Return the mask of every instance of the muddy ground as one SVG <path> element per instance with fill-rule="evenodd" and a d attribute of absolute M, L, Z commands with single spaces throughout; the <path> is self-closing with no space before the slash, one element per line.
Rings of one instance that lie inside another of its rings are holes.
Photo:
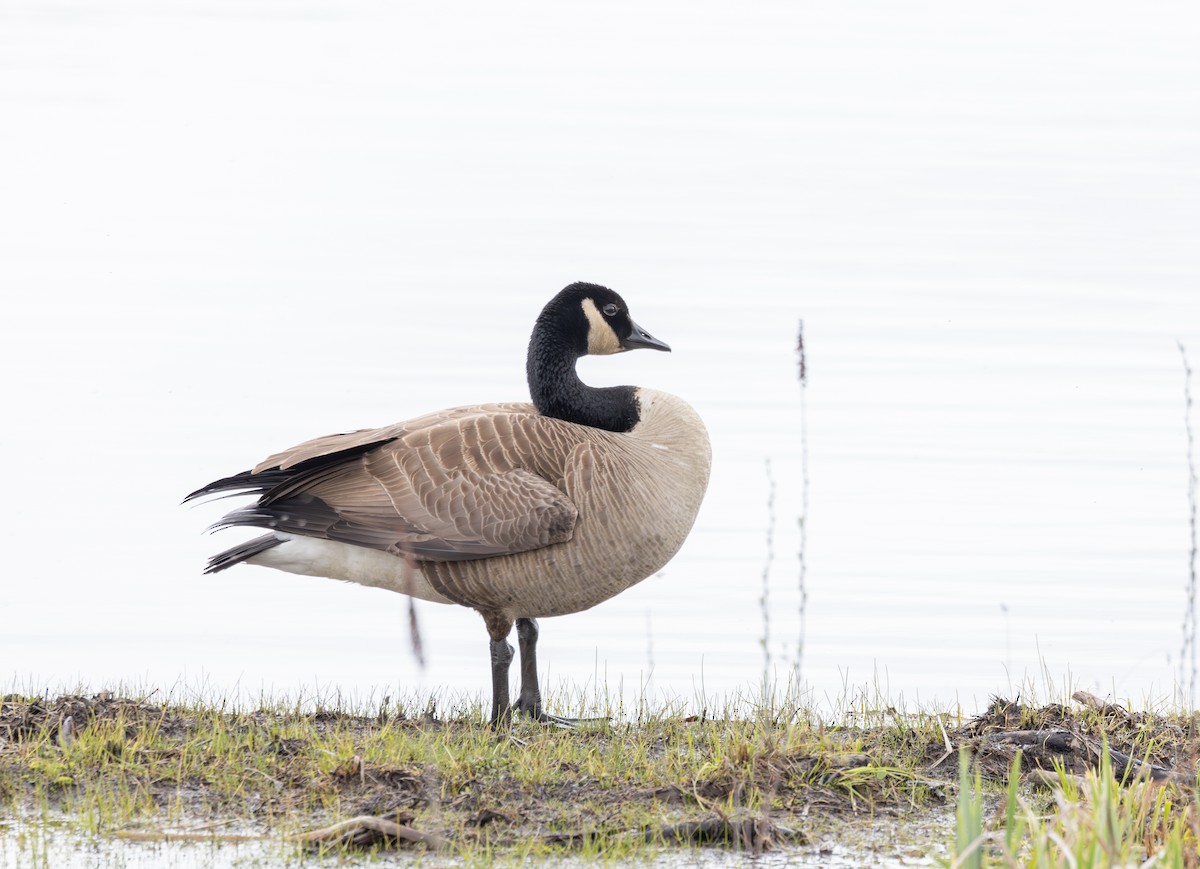
<path fill-rule="evenodd" d="M 0 814 L 27 815 L 49 809 L 107 835 L 151 838 L 204 827 L 203 838 L 259 836 L 292 840 L 307 848 L 424 848 L 467 854 L 497 851 L 588 853 L 649 846 L 698 845 L 759 851 L 807 844 L 891 817 L 909 824 L 916 840 L 898 846 L 917 854 L 929 829 L 943 831 L 956 801 L 959 748 L 968 749 L 985 779 L 1004 783 L 1018 750 L 1029 788 L 1096 769 L 1107 751 L 1115 774 L 1127 781 L 1147 779 L 1193 794 L 1200 739 L 1193 719 L 1129 710 L 1080 693 L 1073 704 L 1030 707 L 997 698 L 981 716 L 958 722 L 943 715 L 903 716 L 884 709 L 864 720 L 829 723 L 798 712 L 784 720 L 714 720 L 696 716 L 558 730 L 523 722 L 497 732 L 477 722 L 384 711 L 371 716 L 329 710 L 228 712 L 101 695 L 36 698 L 8 695 L 0 706 Z"/>

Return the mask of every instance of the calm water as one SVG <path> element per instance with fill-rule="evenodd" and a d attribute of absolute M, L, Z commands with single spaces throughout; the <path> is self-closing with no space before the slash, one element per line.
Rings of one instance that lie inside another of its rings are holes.
<path fill-rule="evenodd" d="M 262 869 L 269 866 L 294 865 L 303 857 L 297 848 L 280 842 L 245 842 L 240 844 L 131 842 L 117 839 L 72 835 L 58 826 L 9 829 L 0 826 L 0 867 L 53 867 L 57 869 L 163 869 Z M 869 865 L 878 869 L 896 869 L 936 865 L 939 858 L 945 863 L 946 843 L 953 838 L 953 823 L 939 817 L 940 827 L 926 831 L 936 836 L 935 856 L 922 857 L 914 854 L 912 829 L 906 830 L 897 842 L 896 820 L 860 818 L 855 823 L 859 841 L 850 845 L 821 834 L 813 844 L 754 856 L 714 849 L 665 852 L 652 863 L 658 869 L 735 869 L 749 865 L 762 869 L 797 869 L 802 866 L 841 869 Z M 427 864 L 419 854 L 401 852 L 367 855 L 357 862 L 364 865 L 407 866 Z M 584 869 L 595 864 L 595 858 L 563 858 L 548 859 L 539 864 L 554 869 Z M 355 860 L 342 857 L 339 865 L 353 865 Z M 437 865 L 457 865 L 443 856 Z"/>
<path fill-rule="evenodd" d="M 588 14 L 547 4 L 399 7 L 383 2 L 16 2 L 0 9 L 0 281 L 6 290 L 0 354 L 6 385 L 2 681 L 18 687 L 128 685 L 234 693 L 390 695 L 418 689 L 477 694 L 487 686 L 486 634 L 473 612 L 424 604 L 418 609 L 429 666 L 422 671 L 409 649 L 405 600 L 380 592 L 250 568 L 201 578 L 204 557 L 238 537 L 200 534 L 228 504 L 180 508 L 184 493 L 312 435 L 387 423 L 451 404 L 524 398 L 524 342 L 540 305 L 577 278 L 611 284 L 676 352 L 584 361 L 586 380 L 643 383 L 688 397 L 709 423 L 714 452 L 713 484 L 691 540 L 662 574 L 590 612 L 543 623 L 541 659 L 550 682 L 656 699 L 753 692 L 765 667 L 785 681 L 803 635 L 802 678 L 817 701 L 875 684 L 894 702 L 961 701 L 969 710 L 1025 683 L 1079 686 L 1136 700 L 1170 695 L 1178 676 L 1190 546 L 1181 340 L 1200 371 L 1200 61 L 1194 4 L 1021 3 L 995 19 L 954 4 L 611 4 Z M 799 584 L 805 436 L 808 456 L 807 609 L 801 622 Z M 803 415 L 793 347 L 803 317 L 810 370 Z"/>

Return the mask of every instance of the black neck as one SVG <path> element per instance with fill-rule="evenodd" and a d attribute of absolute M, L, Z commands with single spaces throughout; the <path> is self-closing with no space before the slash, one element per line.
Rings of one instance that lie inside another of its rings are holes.
<path fill-rule="evenodd" d="M 545 332 L 538 324 L 531 339 L 527 359 L 527 378 L 533 403 L 540 414 L 570 422 L 615 432 L 627 432 L 639 422 L 640 415 L 634 387 L 626 386 L 599 388 L 589 386 L 581 381 L 575 368 L 579 353 L 564 342 Z"/>

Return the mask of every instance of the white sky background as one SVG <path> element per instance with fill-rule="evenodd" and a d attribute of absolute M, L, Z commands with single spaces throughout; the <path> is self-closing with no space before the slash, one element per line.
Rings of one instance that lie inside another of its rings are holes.
<path fill-rule="evenodd" d="M 799 418 L 792 349 L 800 316 L 810 339 L 810 604 L 805 672 L 819 694 L 878 673 L 899 693 L 984 696 L 1046 663 L 1057 676 L 1130 693 L 1166 688 L 1177 664 L 1187 544 L 1180 338 L 1200 367 L 1200 10 L 1181 3 L 893 4 L 493 4 L 8 2 L 0 12 L 0 347 L 6 385 L 2 678 L 49 683 L 176 680 L 287 691 L 320 683 L 363 692 L 395 683 L 478 691 L 486 687 L 485 635 L 473 614 L 421 607 L 432 669 L 420 674 L 407 651 L 403 601 L 382 594 L 250 568 L 200 579 L 203 558 L 234 540 L 197 533 L 225 507 L 179 508 L 184 493 L 309 436 L 399 420 L 440 406 L 524 396 L 523 347 L 537 309 L 565 282 L 594 279 L 624 292 L 638 321 L 676 350 L 585 363 L 591 382 L 642 382 L 686 395 L 710 421 L 717 469 L 695 536 L 666 574 L 591 612 L 543 626 L 543 661 L 562 679 L 647 680 L 675 695 L 752 684 L 761 670 L 759 599 L 767 520 L 764 459 L 771 457 L 779 485 L 771 626 L 777 660 L 795 652 Z"/>

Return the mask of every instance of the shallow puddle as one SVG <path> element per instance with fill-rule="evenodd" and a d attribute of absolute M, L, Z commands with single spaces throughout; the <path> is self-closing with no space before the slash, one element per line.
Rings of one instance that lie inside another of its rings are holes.
<path fill-rule="evenodd" d="M 114 837 L 91 835 L 76 830 L 65 822 L 40 822 L 8 821 L 0 825 L 0 869 L 99 869 L 228 869 L 295 865 L 296 851 L 280 843 L 270 841 L 232 842 L 160 842 L 130 841 Z"/>
<path fill-rule="evenodd" d="M 0 823 L 0 869 L 211 869 L 294 866 L 301 857 L 299 849 L 280 841 L 137 841 L 83 833 L 64 820 L 40 821 L 11 820 Z M 904 818 L 863 816 L 823 823 L 821 832 L 812 834 L 813 843 L 755 855 L 712 848 L 665 850 L 640 865 L 668 869 L 683 867 L 715 869 L 749 866 L 771 869 L 791 867 L 879 867 L 891 869 L 940 865 L 938 858 L 946 858 L 954 813 L 945 809 Z M 408 851 L 329 857 L 331 865 L 418 865 L 461 866 L 467 864 L 450 856 L 431 860 L 427 853 Z M 567 856 L 549 858 L 539 864 L 550 869 L 575 869 L 596 864 L 595 858 Z M 514 853 L 511 863 L 516 866 L 521 859 Z"/>

